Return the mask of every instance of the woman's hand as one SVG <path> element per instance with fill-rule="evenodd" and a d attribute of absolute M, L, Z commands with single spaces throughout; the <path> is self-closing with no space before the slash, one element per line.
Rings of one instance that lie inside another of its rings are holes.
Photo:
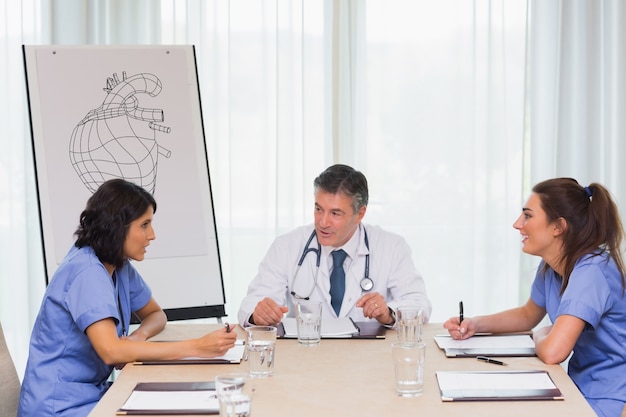
<path fill-rule="evenodd" d="M 454 316 L 449 319 L 444 323 L 443 327 L 447 329 L 450 335 L 453 339 L 460 340 L 466 339 L 471 337 L 477 332 L 476 327 L 475 321 L 471 318 L 465 318 L 461 323 L 458 316 Z"/>
<path fill-rule="evenodd" d="M 208 334 L 198 339 L 196 348 L 199 352 L 191 356 L 206 357 L 210 357 L 221 356 L 234 346 L 237 339 L 237 333 L 231 330 L 227 332 L 225 327 Z"/>

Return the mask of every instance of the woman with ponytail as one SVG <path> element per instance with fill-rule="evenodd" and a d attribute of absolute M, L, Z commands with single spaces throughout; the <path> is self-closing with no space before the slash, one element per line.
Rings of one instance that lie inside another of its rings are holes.
<path fill-rule="evenodd" d="M 533 331 L 536 355 L 547 364 L 561 363 L 569 357 L 568 373 L 596 413 L 603 417 L 620 417 L 626 401 L 626 292 L 625 269 L 621 251 L 621 245 L 624 232 L 617 207 L 606 188 L 596 182 L 584 187 L 572 178 L 558 178 L 544 181 L 535 186 L 519 217 L 513 225 L 522 235 L 523 252 L 542 257 L 528 300 L 523 306 L 494 314 L 465 319 L 461 322 L 454 316 L 443 324 L 454 339 L 466 339 L 480 332 L 497 333 L 527 331 L 536 327 L 547 313 L 553 325 Z"/>

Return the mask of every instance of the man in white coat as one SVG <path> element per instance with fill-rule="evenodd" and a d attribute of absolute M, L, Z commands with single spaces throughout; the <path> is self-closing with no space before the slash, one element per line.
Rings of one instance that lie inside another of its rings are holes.
<path fill-rule="evenodd" d="M 277 325 L 286 313 L 292 317 L 294 303 L 322 302 L 322 316 L 331 317 L 349 317 L 356 321 L 376 320 L 382 324 L 392 327 L 395 323 L 395 310 L 402 305 L 416 306 L 424 310 L 424 322 L 428 322 L 432 308 L 426 293 L 424 281 L 413 264 L 410 248 L 402 237 L 375 226 L 362 224 L 368 201 L 368 191 L 367 180 L 363 174 L 346 165 L 333 165 L 320 174 L 314 181 L 315 202 L 314 215 L 314 225 L 303 226 L 277 238 L 272 244 L 260 265 L 258 273 L 249 286 L 247 295 L 242 302 L 238 315 L 239 322 L 242 326 L 257 325 Z"/>

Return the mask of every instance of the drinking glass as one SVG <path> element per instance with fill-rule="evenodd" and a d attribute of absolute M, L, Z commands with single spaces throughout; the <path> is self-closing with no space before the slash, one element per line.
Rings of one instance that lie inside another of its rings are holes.
<path fill-rule="evenodd" d="M 273 375 L 275 353 L 276 327 L 270 326 L 252 326 L 247 328 L 248 339 L 248 343 L 247 347 L 249 368 L 250 375 L 257 377 L 267 377 Z"/>
<path fill-rule="evenodd" d="M 405 342 L 414 343 L 421 342 L 421 337 L 423 321 L 423 310 L 416 307 L 401 306 L 397 310 L 397 320 L 396 327 L 399 342 Z"/>
<path fill-rule="evenodd" d="M 414 397 L 421 396 L 423 392 L 425 357 L 425 344 L 420 342 L 418 343 L 410 343 L 398 342 L 392 344 L 392 355 L 394 366 L 396 393 L 400 396 L 405 397 Z"/>
<path fill-rule="evenodd" d="M 319 345 L 321 338 L 322 303 L 318 302 L 312 303 L 300 303 L 296 305 L 296 317 L 298 340 L 299 344 L 307 346 L 312 346 Z"/>
<path fill-rule="evenodd" d="M 251 412 L 252 394 L 253 390 L 252 381 L 250 375 L 245 373 L 227 373 L 215 376 L 215 382 L 216 392 L 220 407 L 220 417 L 246 417 L 250 416 Z"/>

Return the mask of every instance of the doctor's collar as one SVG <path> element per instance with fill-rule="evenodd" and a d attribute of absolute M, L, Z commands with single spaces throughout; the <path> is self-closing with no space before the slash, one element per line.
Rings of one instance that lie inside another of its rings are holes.
<path fill-rule="evenodd" d="M 331 252 L 339 249 L 343 249 L 351 259 L 355 259 L 360 253 L 360 249 L 361 245 L 363 230 L 363 226 L 360 222 L 355 231 L 350 238 L 346 243 L 338 247 L 326 246 L 322 246 L 322 250 L 323 256 L 330 256 Z"/>

